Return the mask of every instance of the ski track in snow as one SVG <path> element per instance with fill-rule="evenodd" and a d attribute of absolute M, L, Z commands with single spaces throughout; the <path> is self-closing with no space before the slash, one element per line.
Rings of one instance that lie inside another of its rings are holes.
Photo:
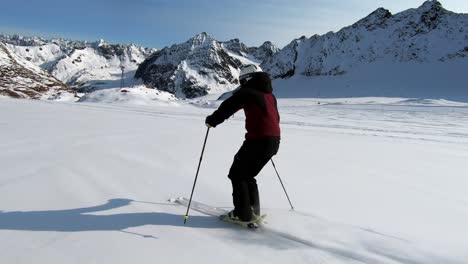
<path fill-rule="evenodd" d="M 365 247 L 368 252 L 357 252 L 345 247 L 346 245 L 335 244 L 331 243 L 329 244 L 318 241 L 314 241 L 305 239 L 287 232 L 282 231 L 269 226 L 268 223 L 264 224 L 257 230 L 250 230 L 230 224 L 226 223 L 226 226 L 234 226 L 234 228 L 242 230 L 244 232 L 252 232 L 269 238 L 272 240 L 281 240 L 290 241 L 297 244 L 311 248 L 320 252 L 324 252 L 344 260 L 356 261 L 360 263 L 405 263 L 416 264 L 431 263 L 426 260 L 420 260 L 408 258 L 402 256 L 394 255 L 391 251 L 389 252 L 382 249 L 377 246 L 369 244 Z M 211 207 L 193 200 L 191 206 L 192 211 L 199 212 L 203 214 L 213 216 L 217 218 L 221 215 L 226 213 L 229 211 L 215 207 Z M 189 203 L 187 198 L 172 198 L 169 200 L 180 205 L 185 209 Z M 362 229 L 362 231 L 368 232 L 368 233 L 401 241 L 405 240 L 393 237 L 375 231 Z M 430 257 L 441 261 L 436 257 L 432 256 Z M 408 241 L 404 242 L 409 246 L 410 245 Z M 306 214 L 301 214 L 304 215 L 310 216 Z M 327 261 L 331 261 L 329 258 Z M 321 221 L 326 221 L 322 219 Z"/>
<path fill-rule="evenodd" d="M 467 258 L 463 245 L 467 241 L 461 231 L 468 217 L 468 198 L 463 190 L 466 168 L 463 161 L 468 157 L 468 132 L 467 108 L 461 107 L 366 105 L 314 105 L 313 100 L 279 100 L 282 121 L 283 140 L 278 162 L 280 171 L 299 211 L 288 211 L 281 191 L 268 167 L 259 176 L 264 209 L 270 216 L 262 232 L 243 230 L 197 212 L 192 212 L 188 226 L 183 225 L 184 208 L 164 201 L 176 194 L 189 194 L 200 152 L 204 131 L 203 120 L 214 108 L 194 107 L 182 101 L 173 106 L 138 106 L 114 104 L 66 103 L 12 100 L 0 98 L 0 125 L 1 129 L 0 185 L 0 263 L 71 263 L 94 262 L 109 263 L 152 262 L 156 254 L 160 262 L 231 263 L 358 263 L 463 264 Z M 225 177 L 233 155 L 242 141 L 244 115 L 240 113 L 211 133 L 194 199 L 216 205 L 230 205 L 229 183 Z M 407 168 L 404 151 L 424 155 Z M 304 156 L 314 162 L 313 174 L 306 169 Z M 327 166 L 331 158 L 342 166 Z M 437 178 L 440 171 L 446 171 L 445 180 Z M 385 152 L 376 154 L 372 151 L 381 147 Z M 387 200 L 388 195 L 397 192 L 397 196 Z M 344 177 L 336 177 L 345 171 L 350 172 Z M 387 160 L 400 166 L 386 165 Z M 445 231 L 436 230 L 442 223 Z M 397 214 L 396 219 L 387 219 L 393 214 Z M 385 155 L 379 160 L 374 155 Z"/>

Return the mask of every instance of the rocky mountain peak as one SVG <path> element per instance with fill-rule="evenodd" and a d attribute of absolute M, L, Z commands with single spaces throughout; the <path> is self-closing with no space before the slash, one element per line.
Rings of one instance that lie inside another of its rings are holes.
<path fill-rule="evenodd" d="M 424 2 L 422 6 L 421 6 L 417 9 L 420 13 L 422 11 L 420 20 L 422 24 L 426 26 L 430 29 L 434 29 L 442 22 L 444 15 L 449 13 L 449 11 L 445 10 L 440 2 L 436 0 L 430 0 L 425 2 Z"/>
<path fill-rule="evenodd" d="M 392 17 L 392 15 L 390 11 L 386 9 L 382 8 L 378 8 L 373 12 L 369 14 L 369 15 L 355 23 L 352 27 L 356 28 L 361 27 L 365 27 L 369 30 L 371 31 L 379 27 L 384 27 L 386 23 L 387 20 Z"/>
<path fill-rule="evenodd" d="M 258 48 L 265 50 L 269 50 L 273 52 L 273 53 L 277 53 L 275 52 L 279 51 L 279 48 L 271 42 L 270 41 L 266 41 Z"/>
<path fill-rule="evenodd" d="M 197 48 L 197 47 L 211 44 L 214 40 L 214 38 L 213 38 L 205 32 L 203 32 L 201 33 L 196 35 L 188 41 L 192 45 L 192 49 Z"/>
<path fill-rule="evenodd" d="M 419 7 L 417 9 L 423 12 L 429 12 L 427 11 L 435 12 L 433 11 L 438 12 L 446 11 L 440 2 L 436 0 L 430 0 L 426 1 Z"/>

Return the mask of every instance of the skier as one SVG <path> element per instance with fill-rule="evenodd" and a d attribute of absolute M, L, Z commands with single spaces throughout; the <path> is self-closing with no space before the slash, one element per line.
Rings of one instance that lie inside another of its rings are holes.
<path fill-rule="evenodd" d="M 260 68 L 251 64 L 241 67 L 239 80 L 241 85 L 239 89 L 235 90 L 231 97 L 225 100 L 214 113 L 206 118 L 205 122 L 208 127 L 215 127 L 223 122 L 240 109 L 244 109 L 246 118 L 245 125 L 247 131 L 243 144 L 235 156 L 228 177 L 231 181 L 233 190 L 233 199 L 234 209 L 225 216 L 231 221 L 252 222 L 257 222 L 260 218 L 260 202 L 258 189 L 255 177 L 272 157 L 277 154 L 280 143 L 280 129 L 279 124 L 280 118 L 277 107 L 277 102 L 275 97 L 272 93 L 272 86 L 270 76 L 266 73 L 262 72 Z"/>

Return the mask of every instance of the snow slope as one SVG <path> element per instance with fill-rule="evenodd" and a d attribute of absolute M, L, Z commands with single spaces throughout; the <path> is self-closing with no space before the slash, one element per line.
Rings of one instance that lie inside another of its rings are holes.
<path fill-rule="evenodd" d="M 468 148 L 468 108 L 462 104 L 456 107 L 410 102 L 377 103 L 367 104 L 362 98 L 346 105 L 342 100 L 323 100 L 319 106 L 316 100 L 300 99 L 279 99 L 283 134 L 280 152 L 275 161 L 296 208 L 294 212 L 289 211 L 287 201 L 271 166 L 267 165 L 258 177 L 263 211 L 269 214 L 268 233 L 258 233 L 242 230 L 211 217 L 192 212 L 187 226 L 182 225 L 185 208 L 167 202 L 168 197 L 189 196 L 205 133 L 204 117 L 213 111 L 218 102 L 209 102 L 199 106 L 178 102 L 176 106 L 160 105 L 134 106 L 118 104 L 62 103 L 16 100 L 0 98 L 0 168 L 0 263 L 9 263 L 319 263 L 363 263 L 462 264 L 468 261 L 466 227 L 468 220 L 467 168 Z M 243 114 L 239 114 L 210 132 L 194 198 L 198 201 L 225 208 L 231 208 L 230 184 L 226 176 L 234 154 L 243 141 Z"/>

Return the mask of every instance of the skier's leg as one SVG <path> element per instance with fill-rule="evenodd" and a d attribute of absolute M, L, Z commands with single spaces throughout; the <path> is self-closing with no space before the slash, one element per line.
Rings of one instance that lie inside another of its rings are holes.
<path fill-rule="evenodd" d="M 260 201 L 258 187 L 255 177 L 259 174 L 262 169 L 271 158 L 270 156 L 261 156 L 254 160 L 250 163 L 248 175 L 248 184 L 250 201 L 250 205 L 253 209 L 253 213 L 259 216 L 261 212 L 260 211 Z"/>
<path fill-rule="evenodd" d="M 255 178 L 266 164 L 277 151 L 279 142 L 273 141 L 272 143 L 269 139 L 262 141 L 249 142 L 245 141 L 235 157 L 228 176 L 231 179 L 233 188 L 233 201 L 236 215 L 244 221 L 249 221 L 252 217 L 252 207 L 257 215 L 260 215 L 260 202 L 258 188 Z"/>
<path fill-rule="evenodd" d="M 230 169 L 228 177 L 231 181 L 233 190 L 232 194 L 233 198 L 234 210 L 235 215 L 239 217 L 243 221 L 250 221 L 252 217 L 252 211 L 250 203 L 249 194 L 249 188 L 247 179 L 243 176 L 248 172 L 249 160 L 244 146 L 243 145 L 235 156 L 233 163 Z"/>
<path fill-rule="evenodd" d="M 243 179 L 234 179 L 231 180 L 233 188 L 233 201 L 235 209 L 235 215 L 243 221 L 250 221 L 252 218 L 252 210 L 250 206 L 250 202 L 248 182 Z"/>
<path fill-rule="evenodd" d="M 247 180 L 249 196 L 250 204 L 253 210 L 253 213 L 258 216 L 260 215 L 260 201 L 257 183 L 256 184 L 256 179 L 252 177 L 253 178 L 251 178 Z"/>

